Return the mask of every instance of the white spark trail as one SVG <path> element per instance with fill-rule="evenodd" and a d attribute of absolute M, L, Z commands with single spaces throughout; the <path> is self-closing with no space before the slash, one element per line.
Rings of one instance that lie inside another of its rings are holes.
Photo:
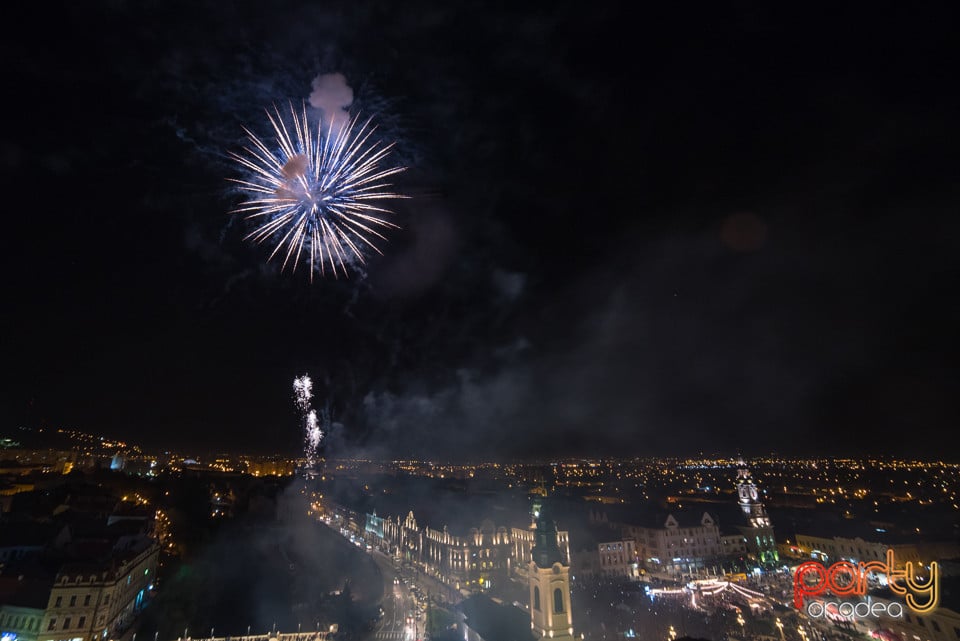
<path fill-rule="evenodd" d="M 295 378 L 293 383 L 295 403 L 303 423 L 304 433 L 304 453 L 308 468 L 312 468 L 316 463 L 318 450 L 324 434 L 319 424 L 317 413 L 312 407 L 313 390 L 312 379 L 305 373 L 303 376 Z"/>

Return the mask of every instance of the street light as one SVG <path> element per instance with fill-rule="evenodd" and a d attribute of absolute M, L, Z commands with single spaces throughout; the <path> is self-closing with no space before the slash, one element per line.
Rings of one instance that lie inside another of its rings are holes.
<path fill-rule="evenodd" d="M 778 627 L 781 638 L 781 641 L 785 640 L 783 629 L 784 625 L 781 620 L 777 616 L 775 625 Z"/>
<path fill-rule="evenodd" d="M 669 629 L 668 637 L 670 641 L 674 641 L 676 638 L 677 634 L 673 626 L 671 625 L 670 624 Z"/>

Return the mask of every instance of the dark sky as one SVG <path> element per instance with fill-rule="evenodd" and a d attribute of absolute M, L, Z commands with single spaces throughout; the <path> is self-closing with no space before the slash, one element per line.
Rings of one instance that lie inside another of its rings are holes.
<path fill-rule="evenodd" d="M 736 3 L 636 8 L 605 3 L 291 2 L 114 2 L 36 3 L 1 28 L 8 121 L 0 132 L 0 162 L 5 185 L 2 428 L 66 426 L 161 446 L 295 452 L 301 442 L 290 383 L 306 371 L 337 422 L 326 446 L 329 454 L 532 457 L 567 453 L 648 455 L 723 452 L 944 454 L 942 435 L 959 424 L 957 269 L 960 246 L 960 99 L 955 10 L 928 5 L 893 11 Z M 373 115 L 408 169 L 398 184 L 411 198 L 395 208 L 402 227 L 364 277 L 308 283 L 304 272 L 282 274 L 261 249 L 243 242 L 244 222 L 227 212 L 241 200 L 225 179 L 238 174 L 224 153 L 240 148 L 243 124 L 265 132 L 265 106 L 306 99 L 317 74 L 341 72 L 355 92 L 353 111 Z"/>

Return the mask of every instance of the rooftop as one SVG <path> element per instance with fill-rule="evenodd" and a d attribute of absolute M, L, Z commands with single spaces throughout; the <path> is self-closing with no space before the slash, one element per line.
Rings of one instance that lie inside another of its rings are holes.
<path fill-rule="evenodd" d="M 535 641 L 530 628 L 530 614 L 511 605 L 498 604 L 488 597 L 481 595 L 474 595 L 461 602 L 458 607 L 465 616 L 467 625 L 486 641 Z"/>

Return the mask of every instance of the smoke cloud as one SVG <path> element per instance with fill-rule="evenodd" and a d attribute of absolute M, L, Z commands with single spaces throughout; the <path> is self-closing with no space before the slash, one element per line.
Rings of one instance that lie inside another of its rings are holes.
<path fill-rule="evenodd" d="M 321 112 L 324 127 L 329 131 L 337 131 L 349 122 L 350 116 L 348 109 L 354 100 L 354 93 L 352 88 L 348 85 L 344 76 L 339 73 L 320 74 L 312 81 L 312 91 L 309 97 L 309 104 Z"/>

